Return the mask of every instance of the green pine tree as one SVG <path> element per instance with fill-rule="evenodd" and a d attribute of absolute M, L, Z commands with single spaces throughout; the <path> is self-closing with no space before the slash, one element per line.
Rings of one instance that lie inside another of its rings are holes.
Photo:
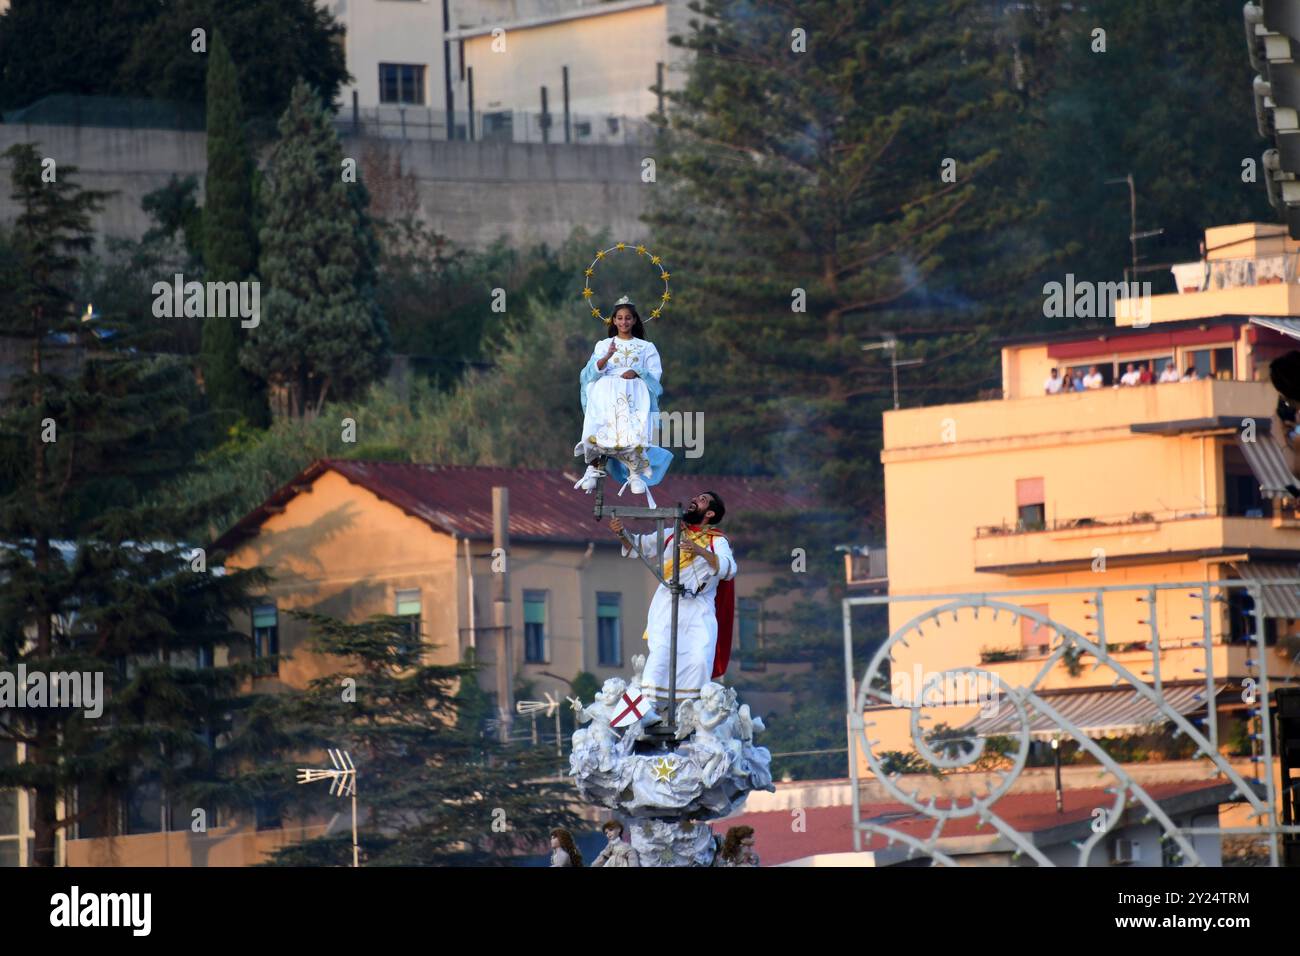
<path fill-rule="evenodd" d="M 3 154 L 12 164 L 12 197 L 18 212 L 0 286 L 0 335 L 21 342 L 27 366 L 9 385 L 0 422 L 0 668 L 8 673 L 88 673 L 103 681 L 102 715 L 85 706 L 6 708 L 0 718 L 0 741 L 25 743 L 25 762 L 0 768 L 0 788 L 25 787 L 34 794 L 34 864 L 54 865 L 57 833 L 77 824 L 105 823 L 152 791 L 175 801 L 174 810 L 185 811 L 188 787 L 218 772 L 214 746 L 243 704 L 236 692 L 252 666 L 211 667 L 210 649 L 247 640 L 230 626 L 230 610 L 245 602 L 245 590 L 263 580 L 260 572 L 208 573 L 209 558 L 177 539 L 172 529 L 195 523 L 196 502 L 165 508 L 147 503 L 151 493 L 183 472 L 192 460 L 199 396 L 189 368 L 180 361 L 152 356 L 134 346 L 136 328 L 148 323 L 118 322 L 114 316 L 84 317 L 72 293 L 81 258 L 91 245 L 90 218 L 105 196 L 76 186 L 74 168 L 45 165 L 33 144 L 19 144 Z"/>
<path fill-rule="evenodd" d="M 363 865 L 500 865 L 524 853 L 544 852 L 552 827 L 573 827 L 579 822 L 571 806 L 571 785 L 561 777 L 551 748 L 500 744 L 480 720 L 488 710 L 473 664 L 433 665 L 424 660 L 429 647 L 412 638 L 409 621 L 388 615 L 353 625 L 319 614 L 298 613 L 312 628 L 311 649 L 339 660 L 339 672 L 313 680 L 305 693 L 284 696 L 281 725 L 295 735 L 303 754 L 335 747 L 349 751 L 358 773 L 359 839 Z M 351 861 L 351 833 L 318 838 L 276 852 L 273 865 L 348 865 Z M 277 768 L 285 803 L 322 812 L 338 801 L 323 790 L 291 786 L 296 759 Z M 345 677 L 356 681 L 351 693 L 343 693 Z"/>
<path fill-rule="evenodd" d="M 906 314 L 906 307 L 943 269 L 952 248 L 986 234 L 1022 211 L 1004 206 L 988 177 L 1001 158 L 985 127 L 1013 111 L 995 52 L 972 40 L 973 4 L 960 0 L 925 3 L 846 4 L 830 0 L 802 3 L 794 17 L 786 4 L 706 0 L 694 33 L 674 40 L 694 54 L 684 89 L 666 94 L 670 107 L 657 158 L 656 206 L 646 218 L 681 284 L 664 323 L 676 394 L 709 416 L 708 468 L 781 473 L 823 499 L 864 513 L 879 499 L 879 413 L 889 394 L 890 369 L 859 347 L 890 332 L 927 331 L 927 321 Z M 948 346 L 957 355 L 972 348 L 969 333 L 963 346 Z M 1004 257 L 982 263 L 985 270 L 1002 268 Z M 682 355 L 699 361 L 682 369 Z"/>
<path fill-rule="evenodd" d="M 347 398 L 381 375 L 388 365 L 389 335 L 375 298 L 378 245 L 367 211 L 368 200 L 364 185 L 346 164 L 328 112 L 303 81 L 295 85 L 290 104 L 279 123 L 280 138 L 272 149 L 266 171 L 265 214 L 261 236 L 262 318 L 240 353 L 245 367 L 287 391 L 291 416 L 316 416 L 328 397 Z"/>
<path fill-rule="evenodd" d="M 207 166 L 203 228 L 205 279 L 218 282 L 253 281 L 257 265 L 257 245 L 253 188 L 254 163 L 244 134 L 239 87 L 235 66 L 219 32 L 213 37 L 208 61 L 207 94 Z M 202 363 L 205 389 L 211 405 L 227 419 L 244 418 L 256 425 L 266 424 L 267 414 L 263 384 L 242 368 L 239 359 L 240 340 L 245 331 L 235 316 L 206 316 L 203 325 Z"/>

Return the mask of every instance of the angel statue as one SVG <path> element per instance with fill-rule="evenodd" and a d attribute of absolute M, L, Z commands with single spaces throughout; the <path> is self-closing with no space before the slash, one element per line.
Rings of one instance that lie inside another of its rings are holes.
<path fill-rule="evenodd" d="M 615 707 L 623 696 L 626 685 L 621 678 L 614 677 L 606 680 L 592 703 L 582 708 L 580 699 L 571 699 L 578 724 L 590 722 L 590 726 L 584 730 L 576 731 L 574 735 L 574 753 L 596 751 L 598 769 L 608 773 L 613 767 L 615 754 L 614 749 L 619 740 L 619 735 L 610 722 L 616 715 Z"/>
<path fill-rule="evenodd" d="M 654 444 L 661 393 L 662 362 L 654 344 L 646 340 L 644 326 L 635 306 L 626 295 L 617 301 L 606 338 L 599 339 L 580 376 L 580 397 L 584 413 L 581 437 L 573 453 L 585 461 L 588 469 L 574 487 L 591 493 L 605 473 L 600 466 L 602 461 L 615 478 L 624 481 L 619 493 L 628 488 L 635 494 L 645 494 L 654 507 L 648 488 L 660 482 L 673 458 L 670 452 Z"/>

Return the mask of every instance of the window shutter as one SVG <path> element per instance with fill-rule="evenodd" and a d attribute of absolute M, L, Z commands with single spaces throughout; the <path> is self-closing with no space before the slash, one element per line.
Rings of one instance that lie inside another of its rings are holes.
<path fill-rule="evenodd" d="M 1016 481 L 1017 508 L 1045 503 L 1044 478 L 1036 478 L 1020 479 Z"/>

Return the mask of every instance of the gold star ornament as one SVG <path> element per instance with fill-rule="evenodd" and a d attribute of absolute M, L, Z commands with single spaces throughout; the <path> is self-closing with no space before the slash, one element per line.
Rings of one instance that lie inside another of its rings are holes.
<path fill-rule="evenodd" d="M 649 313 L 647 319 L 657 319 L 666 312 L 666 305 L 671 298 L 667 291 L 667 286 L 671 275 L 662 264 L 662 257 L 655 255 L 642 243 L 634 246 L 625 242 L 618 242 L 606 249 L 597 250 L 592 261 L 584 271 L 584 287 L 582 291 L 582 297 L 592 316 L 604 320 L 608 326 L 612 320 L 607 318 L 594 303 L 596 294 L 590 283 L 601 262 L 609 258 L 609 252 L 622 251 L 635 248 L 637 254 L 649 257 L 652 264 L 659 268 L 659 278 L 664 281 L 665 291 L 658 306 Z"/>
<path fill-rule="evenodd" d="M 652 775 L 656 781 L 669 782 L 675 774 L 678 768 L 677 763 L 664 757 L 659 757 L 652 766 Z"/>

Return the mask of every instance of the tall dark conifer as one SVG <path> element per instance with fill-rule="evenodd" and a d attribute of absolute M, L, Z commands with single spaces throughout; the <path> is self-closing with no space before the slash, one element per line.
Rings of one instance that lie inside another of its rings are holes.
<path fill-rule="evenodd" d="M 253 185 L 254 164 L 245 134 L 236 68 L 219 32 L 213 37 L 208 61 L 207 94 L 207 168 L 203 214 L 205 279 L 218 282 L 254 281 L 258 256 Z M 206 316 L 203 325 L 202 356 L 205 390 L 213 407 L 226 419 L 244 418 L 254 424 L 265 424 L 267 417 L 264 384 L 240 367 L 239 352 L 245 332 L 238 318 L 227 316 Z"/>
<path fill-rule="evenodd" d="M 298 614 L 312 628 L 311 649 L 339 663 L 337 672 L 314 680 L 304 694 L 282 696 L 277 724 L 296 740 L 302 754 L 334 747 L 348 751 L 357 770 L 362 864 L 367 865 L 502 865 L 521 854 L 547 852 L 549 829 L 580 824 L 570 804 L 572 791 L 560 759 L 548 748 L 500 744 L 481 719 L 489 711 L 472 664 L 433 664 L 427 660 L 431 647 L 413 636 L 408 618 L 381 617 L 352 625 L 320 614 Z M 272 862 L 282 865 L 348 865 L 351 861 L 351 832 L 340 832 L 280 850 Z M 321 788 L 295 787 L 293 769 L 304 764 L 296 759 L 268 769 L 268 778 L 282 781 L 282 798 L 297 806 L 337 812 L 337 800 Z"/>
<path fill-rule="evenodd" d="M 101 710 L 83 697 L 79 706 L 57 706 L 51 697 L 0 710 L 0 742 L 25 744 L 23 763 L 0 767 L 0 788 L 28 788 L 34 797 L 33 864 L 54 865 L 57 833 L 78 825 L 115 834 L 124 809 L 158 829 L 164 794 L 183 827 L 196 805 L 186 801 L 189 786 L 218 774 L 215 741 L 235 729 L 234 714 L 248 704 L 236 694 L 251 667 L 212 667 L 211 649 L 245 640 L 231 625 L 231 610 L 244 604 L 244 589 L 261 579 L 259 572 L 209 573 L 218 561 L 177 540 L 173 529 L 194 524 L 198 504 L 159 508 L 147 503 L 151 492 L 186 469 L 197 443 L 193 424 L 199 398 L 188 366 L 133 347 L 144 322 L 86 315 L 71 293 L 82 255 L 91 246 L 90 219 L 105 195 L 79 189 L 74 168 L 53 166 L 30 144 L 19 144 L 4 153 L 12 165 L 12 197 L 18 212 L 12 235 L 13 256 L 0 265 L 0 334 L 23 344 L 27 368 L 9 383 L 0 420 L 0 666 L 11 683 L 20 675 L 87 674 Z"/>

